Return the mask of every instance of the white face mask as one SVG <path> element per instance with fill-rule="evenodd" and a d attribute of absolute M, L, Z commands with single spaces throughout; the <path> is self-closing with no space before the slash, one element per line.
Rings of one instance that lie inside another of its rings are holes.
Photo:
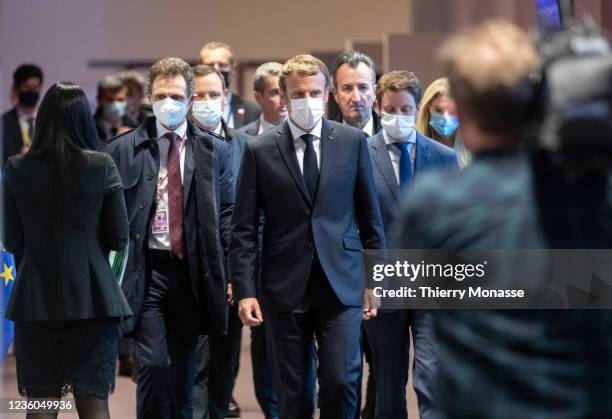
<path fill-rule="evenodd" d="M 300 99 L 290 99 L 290 117 L 292 121 L 302 129 L 309 132 L 319 121 L 323 117 L 325 109 L 324 103 L 322 98 L 304 98 Z"/>
<path fill-rule="evenodd" d="M 187 104 L 181 101 L 178 101 L 171 98 L 165 98 L 165 99 L 157 101 L 153 103 L 153 112 L 157 120 L 163 125 L 167 127 L 175 127 L 182 124 L 187 114 Z"/>
<path fill-rule="evenodd" d="M 383 128 L 392 139 L 404 140 L 412 135 L 415 129 L 415 115 L 393 115 L 385 113 L 382 113 L 381 124 Z"/>
<path fill-rule="evenodd" d="M 211 131 L 215 129 L 221 121 L 222 113 L 222 99 L 216 100 L 193 101 L 192 105 L 192 117 L 202 126 Z"/>

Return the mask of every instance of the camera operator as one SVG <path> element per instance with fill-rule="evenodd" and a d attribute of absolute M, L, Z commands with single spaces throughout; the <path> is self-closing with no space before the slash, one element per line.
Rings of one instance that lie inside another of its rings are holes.
<path fill-rule="evenodd" d="M 605 173 L 568 178 L 562 168 L 522 150 L 522 130 L 533 112 L 533 98 L 529 90 L 528 76 L 538 70 L 539 62 L 534 46 L 526 34 L 512 24 L 498 21 L 486 23 L 453 37 L 441 48 L 440 55 L 456 101 L 461 134 L 467 148 L 475 155 L 474 164 L 459 173 L 437 172 L 422 176 L 408 192 L 400 221 L 395 227 L 394 248 L 415 249 L 612 249 L 612 192 Z M 612 314 L 603 311 L 513 310 L 439 310 L 436 321 L 439 349 L 438 396 L 442 410 L 447 418 L 608 418 L 612 408 L 610 393 L 612 386 Z M 582 135 L 590 135 L 587 126 Z"/>

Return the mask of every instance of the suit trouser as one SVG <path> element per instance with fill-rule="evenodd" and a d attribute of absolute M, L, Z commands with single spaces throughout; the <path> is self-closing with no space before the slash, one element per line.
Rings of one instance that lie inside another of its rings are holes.
<path fill-rule="evenodd" d="M 140 318 L 135 330 L 136 352 L 138 359 L 137 416 L 140 419 L 192 419 L 192 399 L 195 351 L 197 336 L 197 313 L 189 276 L 187 261 L 175 258 L 170 252 L 151 250 L 151 279 L 145 297 Z"/>
<path fill-rule="evenodd" d="M 260 407 L 266 418 L 278 418 L 278 398 L 274 385 L 272 372 L 270 368 L 269 361 L 266 350 L 265 331 L 265 323 L 260 326 L 251 328 L 251 355 L 253 371 L 253 380 L 256 398 Z"/>
<path fill-rule="evenodd" d="M 441 417 L 437 404 L 437 399 L 434 393 L 435 377 L 438 361 L 438 349 L 434 334 L 434 314 L 429 310 L 396 310 L 387 312 L 383 311 L 379 313 L 377 317 L 366 322 L 365 326 L 372 352 L 373 367 L 376 384 L 376 398 L 375 419 L 407 419 L 407 411 L 406 388 L 408 381 L 410 338 L 411 331 L 414 345 L 413 386 L 416 393 L 419 406 L 419 415 L 421 419 L 433 419 Z"/>
<path fill-rule="evenodd" d="M 227 413 L 237 372 L 240 349 L 242 324 L 237 314 L 237 305 L 229 307 L 228 320 L 228 335 L 214 334 L 206 336 L 199 336 L 196 353 L 196 365 L 193 408 L 194 412 L 193 419 L 223 419 Z"/>
<path fill-rule="evenodd" d="M 359 408 L 358 404 L 359 378 L 361 366 L 361 352 L 359 342 L 362 311 L 362 307 L 348 307 L 341 304 L 330 285 L 318 261 L 314 258 L 303 310 L 288 312 L 278 312 L 271 310 L 266 310 L 264 317 L 268 355 L 272 362 L 275 385 L 279 399 L 279 419 L 310 419 L 314 411 L 314 402 L 311 385 L 308 381 L 308 375 L 312 371 L 313 347 L 313 336 L 317 339 L 319 364 L 318 373 L 320 389 L 319 395 L 321 419 L 353 419 Z"/>

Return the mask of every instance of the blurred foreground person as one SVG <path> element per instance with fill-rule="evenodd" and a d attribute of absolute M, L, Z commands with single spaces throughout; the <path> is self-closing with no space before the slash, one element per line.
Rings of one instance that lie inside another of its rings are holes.
<path fill-rule="evenodd" d="M 4 174 L 5 231 L 6 249 L 23 257 L 7 311 L 7 317 L 16 322 L 15 345 L 19 391 L 22 396 L 33 397 L 60 398 L 72 391 L 80 418 L 109 418 L 107 398 L 114 388 L 118 338 L 118 321 L 132 313 L 107 260 L 107 251 L 124 249 L 128 239 L 128 222 L 121 179 L 111 156 L 95 151 L 97 139 L 95 126 L 85 94 L 79 86 L 65 82 L 57 82 L 48 90 L 39 109 L 33 144 L 28 154 L 10 158 Z M 35 414 L 29 413 L 27 417 L 52 418 L 56 414 Z"/>
<path fill-rule="evenodd" d="M 441 57 L 456 101 L 461 133 L 467 147 L 475 156 L 472 165 L 457 174 L 433 173 L 419 179 L 408 193 L 393 243 L 397 248 L 440 249 L 609 249 L 612 245 L 612 228 L 610 222 L 612 193 L 606 176 L 567 179 L 561 170 L 539 167 L 535 158 L 518 150 L 520 131 L 530 108 L 521 89 L 529 74 L 538 70 L 538 57 L 527 35 L 511 23 L 493 22 L 483 24 L 451 39 L 441 50 Z M 437 329 L 440 349 L 438 383 L 439 402 L 446 418 L 538 418 L 609 418 L 611 410 L 612 316 L 606 311 L 504 310 L 445 310 L 438 312 Z"/>
<path fill-rule="evenodd" d="M 456 106 L 455 102 L 450 95 L 449 83 L 447 78 L 440 78 L 431 83 L 424 92 L 420 110 L 416 125 L 417 129 L 420 133 L 445 145 L 454 148 L 457 153 L 460 167 L 463 168 L 469 164 L 471 160 L 471 154 L 466 149 L 460 136 L 457 135 L 459 123 L 456 112 Z"/>

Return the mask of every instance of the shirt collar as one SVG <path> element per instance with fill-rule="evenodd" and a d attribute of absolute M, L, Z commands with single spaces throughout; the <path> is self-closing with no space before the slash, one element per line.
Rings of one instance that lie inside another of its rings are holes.
<path fill-rule="evenodd" d="M 225 137 L 223 131 L 223 129 L 222 122 L 220 121 L 217 126 L 212 132 L 222 137 Z"/>
<path fill-rule="evenodd" d="M 321 139 L 322 121 L 322 117 L 316 124 L 309 132 L 305 131 L 298 127 L 292 122 L 291 118 L 287 118 L 288 123 L 294 140 L 299 139 L 302 135 L 307 134 L 311 134 L 317 139 Z"/>
<path fill-rule="evenodd" d="M 373 118 L 371 114 L 370 113 L 370 117 L 368 121 L 365 125 L 361 130 L 366 133 L 367 136 L 371 136 L 374 134 L 373 131 Z M 342 123 L 346 125 L 349 125 L 344 118 L 342 118 Z"/>
<path fill-rule="evenodd" d="M 260 117 L 259 126 L 259 130 L 258 134 L 264 133 L 265 132 L 281 124 L 275 124 L 271 123 L 264 119 L 263 114 Z M 284 119 L 280 122 L 284 121 Z"/>
<path fill-rule="evenodd" d="M 187 129 L 187 121 L 185 120 L 181 125 L 174 130 L 172 132 L 176 133 L 180 138 L 184 140 L 186 139 Z M 157 119 L 156 121 L 156 128 L 157 138 L 158 140 L 163 137 L 167 133 L 171 131 L 162 125 Z"/>
<path fill-rule="evenodd" d="M 385 129 L 382 130 L 385 143 L 388 145 L 395 143 L 408 142 L 414 144 L 416 143 L 416 128 L 408 138 L 409 139 L 403 140 L 396 140 L 390 137 L 388 134 Z"/>
<path fill-rule="evenodd" d="M 38 107 L 31 113 L 26 113 L 22 111 L 19 107 L 16 107 L 18 118 L 18 119 L 26 121 L 30 118 L 36 118 Z"/>

